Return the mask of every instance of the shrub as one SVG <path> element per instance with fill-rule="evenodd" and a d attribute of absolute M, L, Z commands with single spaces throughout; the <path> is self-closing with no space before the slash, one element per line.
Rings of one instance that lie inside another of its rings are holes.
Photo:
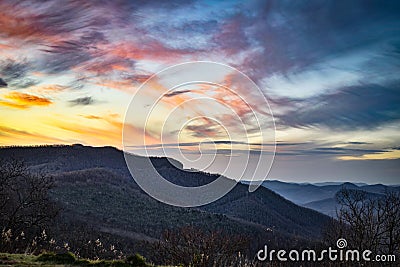
<path fill-rule="evenodd" d="M 131 266 L 139 267 L 143 267 L 147 266 L 146 262 L 144 257 L 137 253 L 134 255 L 129 256 L 126 258 L 126 262 Z"/>

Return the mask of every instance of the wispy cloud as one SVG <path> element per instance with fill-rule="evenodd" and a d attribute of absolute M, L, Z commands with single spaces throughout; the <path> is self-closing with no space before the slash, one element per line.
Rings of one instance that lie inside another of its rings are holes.
<path fill-rule="evenodd" d="M 398 104 L 400 100 L 400 87 L 396 84 L 390 84 L 386 86 L 382 86 L 374 84 L 366 84 L 364 85 L 342 88 L 336 92 L 308 98 L 303 100 L 291 99 L 285 100 L 292 104 L 293 110 L 280 114 L 276 115 L 279 124 L 288 127 L 310 127 L 315 126 L 328 127 L 332 129 L 349 130 L 361 128 L 376 128 L 384 124 L 400 120 L 400 108 Z"/>
<path fill-rule="evenodd" d="M 47 94 L 56 93 L 62 92 L 67 90 L 70 89 L 70 86 L 68 86 L 57 84 L 42 84 L 44 85 L 35 86 L 32 88 L 31 89 L 36 92 L 41 93 Z"/>

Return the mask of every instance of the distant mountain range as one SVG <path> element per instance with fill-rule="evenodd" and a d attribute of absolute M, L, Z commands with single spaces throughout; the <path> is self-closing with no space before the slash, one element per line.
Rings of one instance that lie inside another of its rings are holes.
<path fill-rule="evenodd" d="M 294 204 L 290 199 L 295 197 L 299 185 L 276 182 L 267 182 L 253 193 L 249 193 L 246 185 L 238 183 L 234 189 L 217 201 L 208 205 L 196 208 L 183 208 L 170 206 L 155 200 L 142 191 L 132 178 L 125 163 L 123 152 L 113 147 L 91 147 L 79 145 L 64 146 L 14 147 L 0 149 L 0 159 L 16 158 L 24 160 L 32 171 L 42 171 L 52 174 L 55 178 L 55 186 L 50 196 L 63 207 L 63 219 L 70 225 L 87 225 L 99 232 L 129 240 L 133 242 L 142 241 L 151 242 L 160 238 L 163 230 L 191 225 L 208 230 L 221 229 L 230 233 L 244 234 L 251 238 L 254 250 L 267 243 L 283 247 L 309 246 L 319 241 L 323 230 L 329 221 L 329 217 L 311 209 Z M 154 165 L 161 174 L 174 183 L 187 186 L 194 186 L 209 183 L 219 176 L 199 172 L 185 171 L 177 168 L 164 158 L 152 158 Z M 303 204 L 309 199 L 307 197 L 294 200 Z M 322 199 L 328 195 L 320 193 L 313 200 Z M 150 258 L 149 250 L 143 249 L 142 253 Z M 314 189 L 319 187 L 308 185 L 303 187 Z M 272 191 L 282 192 L 278 194 Z M 282 194 L 285 190 L 288 194 Z"/>
<path fill-rule="evenodd" d="M 364 183 L 334 182 L 314 183 L 316 184 L 306 183 L 291 183 L 274 180 L 264 181 L 262 185 L 267 188 L 277 193 L 287 199 L 295 203 L 304 207 L 310 208 L 330 216 L 336 217 L 336 210 L 338 207 L 335 197 L 336 193 L 343 188 L 365 191 L 371 195 L 381 195 L 387 190 L 396 191 L 400 191 L 400 186 L 392 186 L 380 184 L 369 185 Z"/>
<path fill-rule="evenodd" d="M 341 185 L 345 183 L 346 182 L 318 182 L 316 183 L 299 183 L 302 184 L 310 184 L 318 186 L 336 185 Z M 363 186 L 368 185 L 367 183 L 352 183 L 358 186 Z"/>

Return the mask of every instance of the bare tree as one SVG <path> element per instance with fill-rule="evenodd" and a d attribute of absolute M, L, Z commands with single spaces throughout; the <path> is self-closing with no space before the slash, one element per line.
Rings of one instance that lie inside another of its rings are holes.
<path fill-rule="evenodd" d="M 341 205 L 337 212 L 337 219 L 332 221 L 326 232 L 326 239 L 331 242 L 339 238 L 346 238 L 350 245 L 360 250 L 368 249 L 376 252 L 382 252 L 392 254 L 398 254 L 400 247 L 400 193 L 386 190 L 383 195 L 373 195 L 361 190 L 343 189 L 336 194 L 337 202 Z"/>
<path fill-rule="evenodd" d="M 380 245 L 384 247 L 387 253 L 392 254 L 400 251 L 400 193 L 390 192 L 386 192 L 386 196 L 381 208 L 383 209 L 384 218 L 383 223 L 384 235 L 380 243 Z"/>
<path fill-rule="evenodd" d="M 44 230 L 48 222 L 57 215 L 58 211 L 55 204 L 50 200 L 48 194 L 53 185 L 53 178 L 43 173 L 33 173 L 29 171 L 27 167 L 22 161 L 14 160 L 5 161 L 1 159 L 0 164 L 0 226 L 2 233 L 1 245 L 0 248 L 5 249 L 6 243 L 10 243 L 11 240 L 18 241 L 18 236 L 26 240 L 25 243 L 36 235 Z M 8 248 L 14 248 L 15 246 L 8 244 Z"/>

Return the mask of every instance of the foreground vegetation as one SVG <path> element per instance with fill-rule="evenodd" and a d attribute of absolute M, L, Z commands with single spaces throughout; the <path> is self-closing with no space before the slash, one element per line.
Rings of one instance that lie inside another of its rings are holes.
<path fill-rule="evenodd" d="M 62 266 L 84 266 L 113 267 L 142 267 L 151 266 L 146 263 L 144 258 L 137 254 L 128 258 L 124 260 L 94 260 L 80 259 L 76 258 L 73 254 L 68 252 L 59 254 L 53 253 L 43 253 L 37 256 L 33 255 L 0 253 L 0 265 L 3 266 L 15 265 L 20 266 L 55 266 L 53 265 Z"/>

